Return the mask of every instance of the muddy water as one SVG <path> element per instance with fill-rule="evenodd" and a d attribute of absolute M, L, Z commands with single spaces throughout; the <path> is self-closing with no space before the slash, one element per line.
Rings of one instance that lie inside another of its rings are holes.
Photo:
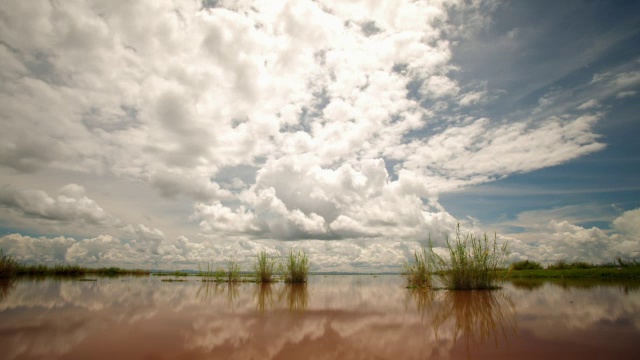
<path fill-rule="evenodd" d="M 184 282 L 162 282 L 160 278 L 107 278 L 89 282 L 58 280 L 0 282 L 0 359 L 515 359 L 601 359 L 634 358 L 640 353 L 640 284 L 631 282 L 616 283 L 578 282 L 524 282 L 506 283 L 503 290 L 488 292 L 409 291 L 398 276 L 312 276 L 307 286 L 242 284 L 232 286 L 201 282 L 196 277 Z"/>

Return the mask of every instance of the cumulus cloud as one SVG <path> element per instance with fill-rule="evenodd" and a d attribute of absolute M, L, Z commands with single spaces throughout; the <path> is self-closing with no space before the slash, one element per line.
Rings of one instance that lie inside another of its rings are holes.
<path fill-rule="evenodd" d="M 499 119 L 483 115 L 476 107 L 490 102 L 498 89 L 461 82 L 462 70 L 452 61 L 455 42 L 490 23 L 486 10 L 495 6 L 476 2 L 430 3 L 408 1 L 370 2 L 220 2 L 208 7 L 197 1 L 159 4 L 151 0 L 122 4 L 42 4 L 35 9 L 19 1 L 7 1 L 0 5 L 0 74 L 4 85 L 0 90 L 0 166 L 3 173 L 45 177 L 54 172 L 100 177 L 112 176 L 150 186 L 166 201 L 157 211 L 180 217 L 188 234 L 168 232 L 109 214 L 76 185 L 68 185 L 53 196 L 38 190 L 21 190 L 10 184 L 0 189 L 0 211 L 21 228 L 42 222 L 50 225 L 42 233 L 68 235 L 72 229 L 82 239 L 69 255 L 72 259 L 119 261 L 139 252 L 151 254 L 149 259 L 195 260 L 204 243 L 230 238 L 255 250 L 255 241 L 290 240 L 340 240 L 351 246 L 365 240 L 384 250 L 383 242 L 406 241 L 413 245 L 429 235 L 451 233 L 458 221 L 438 203 L 438 194 L 563 163 L 604 148 L 593 128 L 604 115 L 593 112 L 600 100 L 582 100 L 565 111 L 548 114 L 565 94 L 554 88 L 542 95 L 532 117 Z M 592 85 L 607 84 L 621 94 L 637 84 L 635 70 L 594 75 Z M 356 264 L 339 256 L 326 264 Z M 470 21 L 457 27 L 456 10 Z M 315 248 L 340 245 L 308 242 Z M 123 246 L 122 253 L 98 250 Z M 238 169 L 251 169 L 248 176 Z"/>
<path fill-rule="evenodd" d="M 39 190 L 25 190 L 16 188 L 11 185 L 6 185 L 0 188 L 0 204 L 5 210 L 38 220 L 67 223 L 84 223 L 94 225 L 106 225 L 116 220 L 103 209 L 93 200 L 89 198 L 85 195 L 85 188 L 76 184 L 68 184 L 58 190 L 58 195 L 54 197 L 49 196 L 46 192 Z"/>
<path fill-rule="evenodd" d="M 629 259 L 640 257 L 640 232 L 637 225 L 640 215 L 640 209 L 633 209 L 625 212 L 612 221 L 612 232 L 607 232 L 596 227 L 587 228 L 573 224 L 567 221 L 559 220 L 551 220 L 546 223 L 540 223 L 535 229 L 519 234 L 506 234 L 504 239 L 510 239 L 513 259 L 519 259 L 531 258 L 540 261 L 556 261 L 562 259 L 570 261 L 584 261 L 597 263 L 612 262 L 615 256 L 619 256 Z"/>
<path fill-rule="evenodd" d="M 152 186 L 158 190 L 161 196 L 170 199 L 174 199 L 180 195 L 185 195 L 197 201 L 210 201 L 216 199 L 222 199 L 230 197 L 231 193 L 225 189 L 221 189 L 217 183 L 204 178 L 190 178 L 176 174 L 163 172 L 155 175 L 150 181 Z"/>

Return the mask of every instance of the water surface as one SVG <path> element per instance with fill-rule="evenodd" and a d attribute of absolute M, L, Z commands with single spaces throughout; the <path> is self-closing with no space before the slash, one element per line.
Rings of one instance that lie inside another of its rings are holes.
<path fill-rule="evenodd" d="M 0 283 L 0 359 L 357 359 L 562 359 L 579 357 L 586 359 L 634 358 L 640 351 L 640 295 L 638 282 L 605 283 L 599 282 L 539 282 L 521 281 L 505 284 L 504 290 L 484 292 L 417 291 L 405 289 L 399 276 L 364 276 L 312 276 L 308 285 L 296 286 L 282 284 L 262 285 L 249 283 L 234 285 L 207 283 L 193 277 L 184 282 L 163 282 L 157 277 L 99 278 L 95 281 L 59 280 L 23 280 Z"/>

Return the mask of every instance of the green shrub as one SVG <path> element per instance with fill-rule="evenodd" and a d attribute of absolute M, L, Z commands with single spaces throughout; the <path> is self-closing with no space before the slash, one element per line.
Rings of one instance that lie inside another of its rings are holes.
<path fill-rule="evenodd" d="M 258 254 L 257 261 L 254 265 L 254 270 L 257 281 L 265 283 L 273 281 L 273 275 L 275 274 L 277 266 L 277 259 L 270 257 L 267 253 L 265 249 Z"/>
<path fill-rule="evenodd" d="M 561 259 L 554 263 L 547 266 L 547 269 L 554 270 L 561 270 L 568 269 L 569 267 L 569 265 L 565 259 Z"/>
<path fill-rule="evenodd" d="M 288 256 L 283 267 L 283 271 L 286 283 L 306 283 L 308 274 L 309 266 L 309 260 L 306 254 L 302 251 L 296 252 L 290 251 Z"/>
<path fill-rule="evenodd" d="M 431 271 L 431 263 L 426 249 L 422 249 L 422 252 L 416 251 L 414 253 L 415 262 L 411 263 L 404 261 L 402 275 L 408 287 L 413 288 L 424 288 L 432 286 Z"/>
<path fill-rule="evenodd" d="M 527 260 L 525 260 L 521 261 L 515 262 L 511 264 L 511 268 L 514 270 L 539 270 L 543 269 L 543 267 L 539 262 Z"/>
<path fill-rule="evenodd" d="M 499 282 L 503 280 L 506 274 L 503 270 L 504 265 L 508 256 L 508 247 L 506 242 L 498 247 L 496 235 L 491 242 L 486 235 L 481 239 L 471 234 L 461 236 L 459 224 L 456 231 L 456 238 L 452 243 L 447 236 L 446 242 L 449 253 L 449 259 L 445 260 L 433 251 L 432 246 L 429 253 L 435 269 L 441 274 L 443 282 L 446 288 L 458 290 L 483 289 L 489 289 L 496 288 Z"/>

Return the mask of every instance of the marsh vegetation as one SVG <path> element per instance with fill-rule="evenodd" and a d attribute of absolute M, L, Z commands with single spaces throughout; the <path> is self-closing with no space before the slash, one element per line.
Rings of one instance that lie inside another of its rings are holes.
<path fill-rule="evenodd" d="M 282 277 L 286 283 L 306 283 L 310 265 L 308 256 L 302 251 L 295 252 L 291 250 L 287 258 L 282 259 L 278 256 L 270 255 L 264 250 L 257 254 L 256 261 L 249 272 L 243 272 L 239 264 L 236 260 L 232 259 L 228 261 L 226 270 L 220 267 L 214 267 L 213 262 L 207 263 L 203 265 L 198 265 L 198 271 L 197 275 L 201 277 L 203 282 L 252 282 L 265 283 L 276 282 Z"/>
<path fill-rule="evenodd" d="M 35 264 L 29 265 L 16 261 L 12 256 L 6 255 L 0 248 L 0 278 L 20 276 L 33 276 L 31 277 L 46 276 L 79 277 L 88 275 L 105 276 L 130 275 L 139 275 L 143 276 L 151 274 L 146 270 L 137 269 L 131 270 L 122 269 L 117 267 L 95 268 L 90 268 L 73 264 L 56 264 L 51 266 L 42 264 Z"/>
<path fill-rule="evenodd" d="M 285 282 L 290 283 L 306 283 L 308 275 L 309 269 L 309 259 L 304 251 L 299 251 L 295 252 L 291 250 L 288 256 L 285 260 L 283 267 L 283 274 Z"/>
<path fill-rule="evenodd" d="M 414 251 L 414 261 L 412 262 L 404 261 L 403 266 L 402 275 L 407 286 L 411 288 L 423 288 L 432 287 L 432 268 L 429 254 L 425 248 L 420 251 Z"/>
<path fill-rule="evenodd" d="M 256 263 L 254 264 L 253 269 L 255 273 L 256 278 L 256 282 L 267 283 L 271 282 L 275 280 L 275 276 L 278 269 L 278 262 L 277 258 L 271 256 L 264 250 L 258 254 Z"/>
<path fill-rule="evenodd" d="M 504 266 L 508 256 L 508 246 L 506 242 L 499 246 L 497 242 L 497 235 L 491 241 L 486 234 L 481 238 L 471 234 L 462 234 L 458 225 L 454 241 L 446 238 L 446 244 L 447 256 L 442 256 L 435 251 L 430 239 L 429 248 L 414 252 L 415 261 L 411 263 L 405 262 L 402 274 L 408 287 L 432 287 L 433 281 L 432 277 L 434 272 L 439 275 L 444 288 L 454 290 L 465 290 L 494 289 L 499 287 L 499 283 L 506 277 Z"/>
<path fill-rule="evenodd" d="M 538 262 L 526 260 L 513 263 L 510 268 L 509 278 L 582 278 L 586 279 L 590 278 L 595 279 L 625 279 L 640 278 L 640 262 L 634 259 L 630 260 L 624 259 L 617 255 L 612 263 L 594 264 L 582 261 L 576 261 L 570 262 L 565 259 L 561 259 L 550 264 L 545 268 Z"/>

